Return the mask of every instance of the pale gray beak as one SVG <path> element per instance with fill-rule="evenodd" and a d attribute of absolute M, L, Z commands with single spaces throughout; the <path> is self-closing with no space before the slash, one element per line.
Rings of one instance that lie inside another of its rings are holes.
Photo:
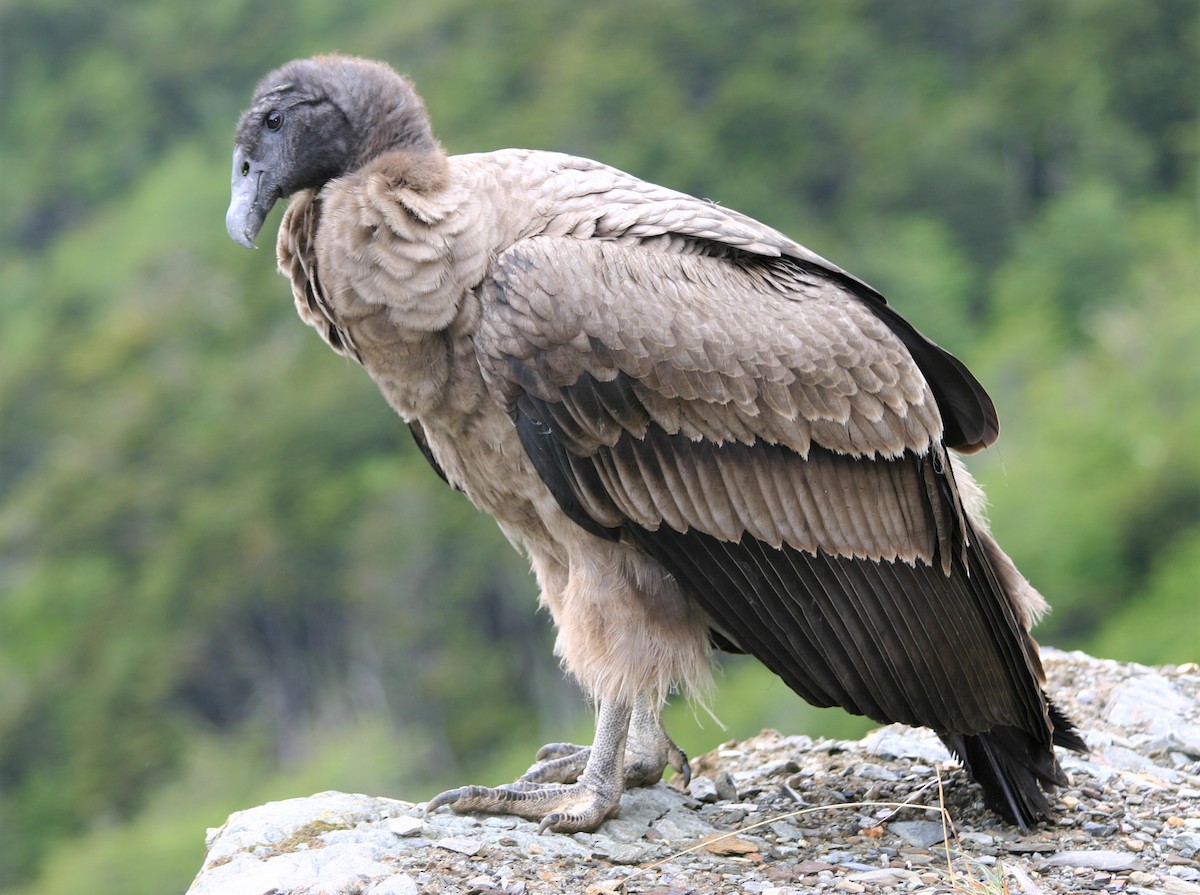
<path fill-rule="evenodd" d="M 243 149 L 239 146 L 233 150 L 231 185 L 231 200 L 226 217 L 226 226 L 230 237 L 237 243 L 247 248 L 256 248 L 254 241 L 267 215 L 280 195 L 270 171 L 263 166 L 250 160 Z"/>

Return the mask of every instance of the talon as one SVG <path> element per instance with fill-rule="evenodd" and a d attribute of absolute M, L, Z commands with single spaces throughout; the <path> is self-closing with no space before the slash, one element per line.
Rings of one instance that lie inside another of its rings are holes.
<path fill-rule="evenodd" d="M 543 818 L 539 824 L 537 833 L 540 837 L 547 829 L 551 829 L 563 819 L 562 815 L 558 813 L 550 814 Z"/>
<path fill-rule="evenodd" d="M 672 768 L 682 777 L 683 786 L 685 790 L 691 782 L 692 774 L 689 761 L 686 754 L 683 750 L 676 747 L 677 756 L 673 754 L 671 764 Z M 676 764 L 676 756 L 679 760 Z"/>
<path fill-rule="evenodd" d="M 464 788 L 459 788 L 445 791 L 435 796 L 427 802 L 424 811 L 424 815 L 428 815 L 439 808 L 450 804 L 457 801 L 465 796 Z"/>

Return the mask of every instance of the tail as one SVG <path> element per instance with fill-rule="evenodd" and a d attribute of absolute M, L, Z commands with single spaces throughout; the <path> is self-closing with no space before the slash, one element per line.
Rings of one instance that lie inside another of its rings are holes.
<path fill-rule="evenodd" d="M 1023 730 L 1014 727 L 1000 726 L 979 735 L 940 734 L 941 739 L 982 787 L 986 805 L 1025 832 L 1035 824 L 1052 819 L 1053 811 L 1045 793 L 1068 783 L 1051 747 Z M 1078 752 L 1087 752 L 1086 745 L 1071 722 L 1052 704 L 1048 704 L 1049 716 L 1053 727 L 1052 744 Z"/>

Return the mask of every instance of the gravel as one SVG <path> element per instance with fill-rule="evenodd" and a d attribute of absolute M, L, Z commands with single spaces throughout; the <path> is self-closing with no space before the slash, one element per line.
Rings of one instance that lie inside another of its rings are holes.
<path fill-rule="evenodd" d="M 272 803 L 233 814 L 222 828 L 209 831 L 207 859 L 188 893 L 195 895 L 427 895 L 446 892 L 479 895 L 616 895 L 863 893 L 912 893 L 916 895 L 1087 892 L 1141 895 L 1200 895 L 1200 668 L 1194 664 L 1151 668 L 1045 649 L 1044 658 L 1055 702 L 1077 722 L 1092 751 L 1087 756 L 1059 753 L 1072 784 L 1057 793 L 1057 822 L 1026 834 L 1000 823 L 980 802 L 979 793 L 930 732 L 891 725 L 856 741 L 830 741 L 766 731 L 748 740 L 728 743 L 693 761 L 695 779 L 686 794 L 666 783 L 625 794 L 620 815 L 591 834 L 537 836 L 536 825 L 508 817 L 458 816 L 443 810 L 425 817 L 419 804 L 340 792 Z"/>

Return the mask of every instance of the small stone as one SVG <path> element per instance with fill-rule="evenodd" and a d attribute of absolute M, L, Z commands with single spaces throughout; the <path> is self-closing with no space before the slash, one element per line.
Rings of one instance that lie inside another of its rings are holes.
<path fill-rule="evenodd" d="M 691 779 L 689 786 L 689 795 L 701 803 L 715 803 L 720 798 L 716 784 L 710 777 L 699 775 Z"/>
<path fill-rule="evenodd" d="M 464 837 L 448 837 L 438 841 L 436 845 L 441 848 L 471 857 L 477 854 L 482 848 L 482 842 Z"/>
<path fill-rule="evenodd" d="M 979 848 L 988 848 L 995 845 L 995 837 L 984 833 L 972 832 L 963 832 L 960 836 L 961 841 L 974 847 Z"/>
<path fill-rule="evenodd" d="M 416 882 L 406 874 L 401 873 L 390 876 L 378 881 L 366 890 L 366 895 L 417 895 L 419 890 Z"/>
<path fill-rule="evenodd" d="M 922 853 L 903 852 L 898 857 L 907 864 L 914 866 L 925 866 L 933 863 L 935 859 L 933 855 Z"/>
<path fill-rule="evenodd" d="M 1148 886 L 1154 884 L 1157 879 L 1156 874 L 1136 870 L 1129 873 L 1126 879 L 1130 884 L 1140 886 Z"/>
<path fill-rule="evenodd" d="M 631 843 L 623 843 L 615 842 L 606 846 L 603 850 L 597 849 L 596 854 L 604 858 L 611 863 L 625 865 L 641 863 L 651 854 L 653 848 Z"/>
<path fill-rule="evenodd" d="M 718 801 L 736 801 L 738 797 L 738 790 L 733 778 L 729 773 L 724 771 L 716 775 L 713 781 Z"/>
<path fill-rule="evenodd" d="M 843 879 L 834 886 L 835 890 L 843 892 L 854 893 L 862 893 L 866 891 L 866 886 L 847 879 Z"/>
<path fill-rule="evenodd" d="M 919 879 L 918 874 L 913 871 L 897 868 L 888 868 L 855 873 L 847 879 L 852 881 L 878 887 L 895 887 Z"/>
<path fill-rule="evenodd" d="M 1004 847 L 1009 852 L 1015 854 L 1031 854 L 1053 852 L 1055 847 L 1053 843 L 1040 838 L 1032 837 L 1021 839 L 1015 839 L 1006 843 Z"/>
<path fill-rule="evenodd" d="M 1045 861 L 1046 866 L 1064 866 L 1109 871 L 1120 871 L 1132 869 L 1136 860 L 1135 854 L 1112 850 L 1087 850 L 1085 851 L 1064 851 L 1056 854 Z"/>
<path fill-rule="evenodd" d="M 587 889 L 585 895 L 618 895 L 622 890 L 624 886 L 624 879 L 611 879 L 609 880 L 602 880 L 591 884 Z"/>
<path fill-rule="evenodd" d="M 1164 892 L 1168 895 L 1200 895 L 1200 886 L 1195 883 L 1186 881 L 1170 875 L 1165 875 L 1159 878 L 1159 885 Z"/>
<path fill-rule="evenodd" d="M 888 782 L 897 782 L 900 778 L 896 772 L 881 766 L 868 764 L 862 766 L 858 769 L 857 776 L 868 780 Z"/>
<path fill-rule="evenodd" d="M 420 832 L 423 826 L 423 821 L 419 818 L 408 816 L 399 816 L 389 820 L 386 826 L 389 831 L 399 836 L 404 837 L 412 836 Z"/>
<path fill-rule="evenodd" d="M 943 841 L 946 836 L 942 824 L 929 821 L 913 820 L 915 821 L 897 821 L 888 825 L 888 829 L 902 839 L 908 844 L 916 848 L 928 848 Z"/>
<path fill-rule="evenodd" d="M 721 856 L 740 856 L 758 853 L 759 848 L 758 844 L 749 840 L 734 836 L 721 836 L 704 843 L 703 848 L 710 853 Z"/>

